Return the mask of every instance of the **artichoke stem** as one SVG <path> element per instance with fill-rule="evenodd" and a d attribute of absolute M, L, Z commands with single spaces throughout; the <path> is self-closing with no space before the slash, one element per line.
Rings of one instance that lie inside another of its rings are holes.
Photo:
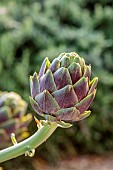
<path fill-rule="evenodd" d="M 52 134 L 56 129 L 58 126 L 58 124 L 56 123 L 49 123 L 51 124 L 46 124 L 41 127 L 37 132 L 30 137 L 25 140 L 21 142 L 16 144 L 16 145 L 9 147 L 0 151 L 0 163 L 4 162 L 8 160 L 12 159 L 24 154 L 28 151 L 28 148 L 30 148 L 34 150 L 37 147 L 47 140 Z"/>

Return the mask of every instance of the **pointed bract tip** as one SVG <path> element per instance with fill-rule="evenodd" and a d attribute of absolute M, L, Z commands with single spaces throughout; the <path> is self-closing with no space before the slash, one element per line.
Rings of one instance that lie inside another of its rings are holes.
<path fill-rule="evenodd" d="M 47 92 L 46 88 L 43 92 L 44 92 L 45 95 Z"/>
<path fill-rule="evenodd" d="M 34 78 L 36 76 L 37 78 L 37 72 L 35 71 L 33 75 Z"/>
<path fill-rule="evenodd" d="M 95 77 L 94 80 L 98 82 L 98 77 Z"/>
<path fill-rule="evenodd" d="M 73 85 L 68 85 L 68 90 L 70 91 L 73 87 Z"/>
<path fill-rule="evenodd" d="M 47 56 L 45 59 L 46 61 L 49 60 Z"/>
<path fill-rule="evenodd" d="M 89 64 L 88 67 L 91 71 L 91 64 Z"/>
<path fill-rule="evenodd" d="M 45 58 L 47 70 L 49 68 L 51 63 L 50 62 L 48 58 L 48 57 Z"/>
<path fill-rule="evenodd" d="M 79 120 L 82 120 L 89 116 L 91 113 L 91 111 L 89 110 L 87 111 L 86 111 L 82 114 L 79 115 Z"/>
<path fill-rule="evenodd" d="M 29 78 L 31 82 L 33 78 L 33 77 L 34 76 L 30 76 Z"/>
<path fill-rule="evenodd" d="M 46 71 L 46 75 L 51 74 L 53 72 L 49 69 Z"/>
<path fill-rule="evenodd" d="M 72 127 L 72 124 L 64 122 L 65 121 L 57 121 L 58 125 L 58 127 L 64 128 L 68 128 Z"/>

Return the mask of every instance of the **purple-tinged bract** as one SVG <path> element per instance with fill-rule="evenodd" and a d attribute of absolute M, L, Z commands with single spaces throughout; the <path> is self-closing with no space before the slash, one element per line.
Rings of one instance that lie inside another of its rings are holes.
<path fill-rule="evenodd" d="M 31 121 L 32 119 L 32 115 L 30 114 L 25 115 L 26 113 L 27 108 L 27 104 L 21 97 L 21 96 L 14 92 L 0 92 L 0 149 L 2 149 L 8 146 L 12 145 L 11 138 L 11 133 L 14 133 L 18 142 L 24 139 L 29 136 L 28 127 L 27 127 Z"/>
<path fill-rule="evenodd" d="M 59 121 L 72 122 L 81 120 L 87 117 L 92 112 L 89 110 L 87 111 L 95 96 L 97 83 L 98 83 L 98 79 L 96 76 L 93 80 L 89 80 L 91 79 L 91 67 L 90 65 L 86 65 L 84 59 L 80 57 L 77 53 L 73 52 L 69 53 L 63 53 L 61 54 L 50 63 L 50 61 L 46 57 L 42 64 L 41 68 L 38 75 L 35 71 L 33 76 L 30 77 L 30 82 L 31 94 L 30 101 L 33 108 L 38 114 L 42 116 L 51 121 Z"/>

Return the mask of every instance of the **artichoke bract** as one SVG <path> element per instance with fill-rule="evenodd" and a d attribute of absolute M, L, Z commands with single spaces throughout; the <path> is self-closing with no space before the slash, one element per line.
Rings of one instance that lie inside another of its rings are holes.
<path fill-rule="evenodd" d="M 46 119 L 52 121 L 56 121 L 73 122 L 81 120 L 87 117 L 92 112 L 89 110 L 87 111 L 95 96 L 97 83 L 98 83 L 98 79 L 96 76 L 92 81 L 90 80 L 91 74 L 91 67 L 90 65 L 86 65 L 84 59 L 80 57 L 77 53 L 73 52 L 69 53 L 63 53 L 53 60 L 51 64 L 47 57 L 45 58 L 40 69 L 39 74 L 35 73 L 30 78 L 30 84 L 31 94 L 30 101 L 33 108 L 38 114 L 42 116 Z"/>
<path fill-rule="evenodd" d="M 27 127 L 30 122 L 31 122 L 32 118 L 31 114 L 29 114 L 25 115 L 27 107 L 27 103 L 21 98 L 21 96 L 14 92 L 0 92 L 0 148 L 4 148 L 10 145 L 12 145 L 11 142 L 11 133 L 15 133 L 18 142 L 29 136 L 28 127 Z"/>

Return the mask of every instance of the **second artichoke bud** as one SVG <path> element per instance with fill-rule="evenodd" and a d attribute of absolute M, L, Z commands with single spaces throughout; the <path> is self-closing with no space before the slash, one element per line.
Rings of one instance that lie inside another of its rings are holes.
<path fill-rule="evenodd" d="M 18 142 L 24 139 L 29 136 L 28 127 L 27 127 L 31 121 L 32 119 L 32 115 L 30 114 L 25 115 L 26 113 L 27 108 L 27 104 L 21 97 L 21 96 L 14 92 L 0 92 L 0 149 L 4 148 L 8 146 L 12 145 L 11 140 L 11 134 L 14 133 L 15 133 L 16 137 Z"/>
<path fill-rule="evenodd" d="M 69 53 L 64 53 L 60 54 L 58 58 L 55 58 L 52 62 L 51 64 L 47 57 L 43 62 L 38 75 L 37 75 L 36 71 L 30 78 L 31 97 L 30 98 L 31 104 L 34 110 L 40 115 L 51 121 L 59 121 L 72 122 L 81 120 L 91 114 L 90 110 L 87 111 L 95 96 L 97 83 L 98 83 L 98 79 L 96 76 L 92 81 L 90 80 L 91 74 L 91 67 L 90 65 L 86 65 L 84 59 L 80 57 L 77 53 L 73 52 Z"/>

